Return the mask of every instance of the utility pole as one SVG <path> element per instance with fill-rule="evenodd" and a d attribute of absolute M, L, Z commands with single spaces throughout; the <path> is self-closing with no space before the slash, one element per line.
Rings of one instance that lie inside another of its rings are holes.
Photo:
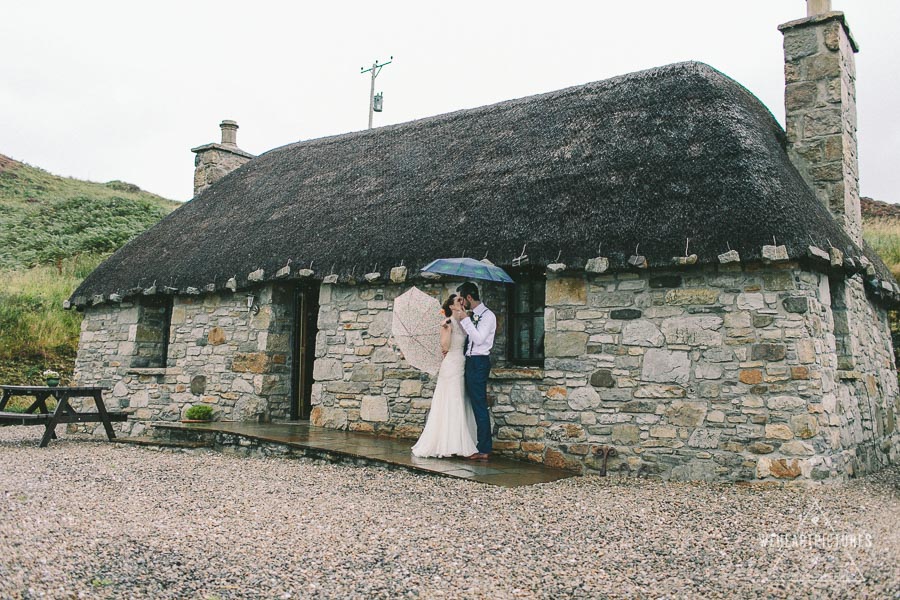
<path fill-rule="evenodd" d="M 380 64 L 377 59 L 369 69 L 361 68 L 361 73 L 371 72 L 371 83 L 369 105 L 368 129 L 371 129 L 373 125 L 373 117 L 375 97 L 374 89 L 375 79 L 383 67 L 392 63 L 393 56 L 391 56 L 389 61 Z"/>

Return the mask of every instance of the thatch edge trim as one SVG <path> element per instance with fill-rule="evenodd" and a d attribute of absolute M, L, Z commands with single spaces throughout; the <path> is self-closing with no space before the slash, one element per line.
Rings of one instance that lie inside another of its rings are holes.
<path fill-rule="evenodd" d="M 63 308 L 81 310 L 88 306 L 124 302 L 141 296 L 163 294 L 167 295 L 202 296 L 229 291 L 236 294 L 270 284 L 306 281 L 318 281 L 322 284 L 369 285 L 373 284 L 398 285 L 407 282 L 453 280 L 457 278 L 420 271 L 409 272 L 404 265 L 404 278 L 396 280 L 388 274 L 373 273 L 357 276 L 352 273 L 340 275 L 332 273 L 317 279 L 310 269 L 301 269 L 287 276 L 273 276 L 260 280 L 244 279 L 242 284 L 232 277 L 224 286 L 207 285 L 201 290 L 195 287 L 189 287 L 183 290 L 165 286 L 159 288 L 155 285 L 143 290 L 118 291 L 109 295 L 75 296 L 63 302 Z M 825 251 L 811 246 L 807 257 L 772 260 L 759 260 L 721 263 L 710 262 L 668 265 L 665 270 L 689 271 L 695 268 L 706 266 L 737 266 L 746 267 L 767 266 L 774 263 L 796 262 L 800 269 L 830 275 L 839 275 L 846 278 L 860 275 L 867 290 L 877 300 L 890 309 L 900 308 L 900 285 L 871 273 L 876 269 L 867 257 L 845 257 L 839 267 L 834 267 L 830 261 L 824 259 Z M 599 275 L 611 275 L 630 272 L 662 270 L 656 267 L 618 267 L 601 272 L 591 271 L 582 266 L 570 266 L 556 262 L 543 267 L 553 276 L 584 274 Z M 233 279 L 236 286 L 232 289 L 229 285 Z"/>

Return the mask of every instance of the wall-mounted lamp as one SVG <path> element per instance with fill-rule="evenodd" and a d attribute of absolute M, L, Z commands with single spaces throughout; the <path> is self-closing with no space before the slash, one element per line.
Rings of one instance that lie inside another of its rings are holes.
<path fill-rule="evenodd" d="M 248 312 L 252 312 L 254 315 L 259 313 L 260 309 L 259 305 L 256 302 L 256 298 L 254 294 L 249 294 L 246 296 L 247 310 Z"/>

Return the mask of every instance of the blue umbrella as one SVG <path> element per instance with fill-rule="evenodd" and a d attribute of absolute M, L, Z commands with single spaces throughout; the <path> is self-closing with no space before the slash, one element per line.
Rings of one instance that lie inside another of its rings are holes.
<path fill-rule="evenodd" d="M 423 271 L 471 279 L 475 279 L 514 284 L 513 279 L 501 268 L 490 263 L 468 258 L 441 258 L 433 261 L 422 269 Z"/>

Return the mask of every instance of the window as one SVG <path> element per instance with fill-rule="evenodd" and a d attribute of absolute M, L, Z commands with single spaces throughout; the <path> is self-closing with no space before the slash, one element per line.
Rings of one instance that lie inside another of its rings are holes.
<path fill-rule="evenodd" d="M 173 298 L 169 296 L 149 296 L 140 299 L 138 323 L 135 329 L 134 338 L 135 354 L 132 359 L 131 366 L 141 368 L 165 368 L 167 364 L 169 338 L 172 314 Z"/>
<path fill-rule="evenodd" d="M 894 354 L 894 362 L 896 367 L 900 368 L 900 310 L 888 310 L 888 318 Z"/>
<path fill-rule="evenodd" d="M 834 323 L 834 333 L 837 356 L 837 369 L 849 371 L 855 369 L 855 361 L 853 349 L 853 341 L 851 333 L 847 303 L 847 291 L 844 279 L 839 277 L 829 279 L 831 309 Z"/>
<path fill-rule="evenodd" d="M 544 323 L 545 279 L 540 271 L 523 271 L 511 274 L 516 281 L 516 285 L 509 287 L 508 310 L 509 325 L 508 338 L 508 355 L 511 363 L 527 366 L 542 366 L 544 358 Z"/>

